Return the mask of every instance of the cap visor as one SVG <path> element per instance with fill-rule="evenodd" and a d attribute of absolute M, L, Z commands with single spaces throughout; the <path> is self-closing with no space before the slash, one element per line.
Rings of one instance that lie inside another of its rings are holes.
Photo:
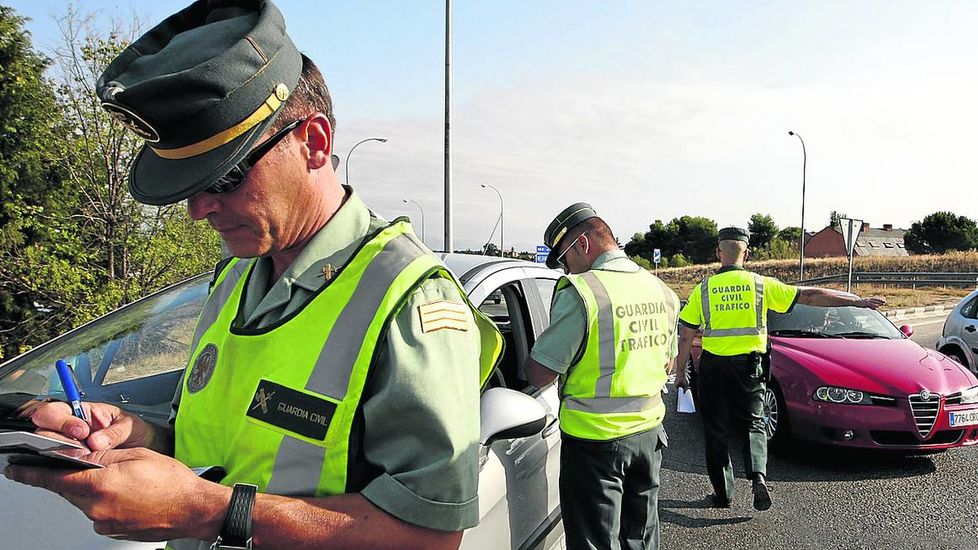
<path fill-rule="evenodd" d="M 165 159 L 157 155 L 148 145 L 144 145 L 133 163 L 129 177 L 129 189 L 134 198 L 141 203 L 158 206 L 172 204 L 188 198 L 209 187 L 218 179 L 225 174 L 250 151 L 261 136 L 277 117 L 277 112 L 251 129 L 235 139 L 208 152 L 188 158 L 175 160 Z"/>
<path fill-rule="evenodd" d="M 555 244 L 555 247 L 551 248 L 546 259 L 546 266 L 550 269 L 558 269 L 559 267 L 557 260 L 559 256 L 558 249 Z"/>

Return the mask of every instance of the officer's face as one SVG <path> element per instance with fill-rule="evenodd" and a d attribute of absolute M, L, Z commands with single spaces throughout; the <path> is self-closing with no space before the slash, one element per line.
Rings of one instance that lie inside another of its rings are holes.
<path fill-rule="evenodd" d="M 590 245 L 585 232 L 583 233 L 568 246 L 557 260 L 566 275 L 572 273 L 576 274 L 586 271 L 590 267 L 586 264 L 586 257 L 580 252 Z"/>
<path fill-rule="evenodd" d="M 309 228 L 304 228 L 301 221 L 310 219 L 309 212 L 317 206 L 310 199 L 307 169 L 309 149 L 299 136 L 303 133 L 315 131 L 311 122 L 296 129 L 256 163 L 248 172 L 244 183 L 232 191 L 225 193 L 199 193 L 188 199 L 188 212 L 194 220 L 205 219 L 217 231 L 234 256 L 246 258 L 276 254 L 309 237 Z"/>

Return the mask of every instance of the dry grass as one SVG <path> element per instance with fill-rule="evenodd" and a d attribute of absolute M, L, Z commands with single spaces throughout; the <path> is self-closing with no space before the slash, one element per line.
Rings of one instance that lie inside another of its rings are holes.
<path fill-rule="evenodd" d="M 918 271 L 941 272 L 978 272 L 978 251 L 940 255 L 926 255 L 906 257 L 877 257 L 855 258 L 853 271 L 878 271 L 909 272 Z M 865 285 L 854 285 L 853 291 L 863 296 L 881 296 L 887 300 L 887 309 L 892 309 L 949 303 L 955 303 L 974 289 L 974 287 L 919 287 L 915 289 L 890 285 Z M 719 267 L 718 263 L 678 268 L 659 269 L 657 275 L 678 293 L 682 299 L 686 299 L 694 286 Z M 771 260 L 748 263 L 747 268 L 762 275 L 775 277 L 786 282 L 793 283 L 798 279 L 798 260 Z M 806 278 L 815 278 L 846 273 L 848 266 L 846 258 L 805 259 Z M 845 285 L 831 284 L 824 287 L 845 290 Z"/>

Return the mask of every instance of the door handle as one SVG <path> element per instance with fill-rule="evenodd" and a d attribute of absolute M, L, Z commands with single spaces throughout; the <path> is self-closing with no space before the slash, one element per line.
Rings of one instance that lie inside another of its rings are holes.
<path fill-rule="evenodd" d="M 974 325 L 970 325 L 966 327 L 965 326 L 965 330 L 972 333 L 976 331 L 976 327 Z"/>

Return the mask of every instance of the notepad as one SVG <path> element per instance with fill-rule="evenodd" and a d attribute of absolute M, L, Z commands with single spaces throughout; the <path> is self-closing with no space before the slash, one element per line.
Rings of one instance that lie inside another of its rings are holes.
<path fill-rule="evenodd" d="M 102 468 L 102 465 L 74 455 L 83 455 L 89 452 L 79 443 L 68 442 L 26 431 L 0 431 L 0 468 L 10 464 L 67 469 L 79 469 Z"/>

